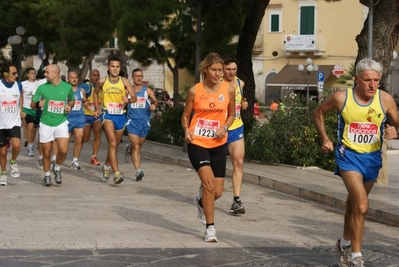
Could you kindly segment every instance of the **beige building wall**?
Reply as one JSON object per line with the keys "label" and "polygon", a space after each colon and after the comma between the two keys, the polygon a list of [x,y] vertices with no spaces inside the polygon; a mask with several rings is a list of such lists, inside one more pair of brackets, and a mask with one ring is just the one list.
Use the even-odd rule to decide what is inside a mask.
{"label": "beige building wall", "polygon": [[[269,79],[283,69],[287,64],[294,65],[290,73],[297,76],[299,72],[296,67],[300,64],[306,65],[306,58],[311,58],[314,63],[320,66],[326,65],[331,66],[340,63],[345,70],[349,68],[351,63],[355,62],[358,48],[355,39],[362,29],[368,12],[368,8],[360,4],[359,1],[335,1],[327,2],[323,0],[271,0],[267,8],[257,40],[257,44],[254,48],[254,71],[256,83],[256,96],[263,102],[269,99],[266,85]],[[314,45],[312,48],[288,49],[285,43],[287,36],[300,36],[300,11],[302,6],[314,6]],[[279,32],[271,32],[271,15],[279,15]],[[325,73],[326,80],[324,86],[326,87],[335,85],[337,78],[329,73]],[[259,49],[259,44],[263,45],[263,49]],[[272,96],[277,100],[278,96]],[[282,94],[287,93],[283,90]]]}
{"label": "beige building wall", "polygon": [[[190,72],[185,69],[181,70],[179,70],[179,92],[185,99],[185,93],[184,91],[187,86],[193,86],[195,82],[195,78]],[[170,96],[173,97],[173,75],[172,73],[166,65],[165,67],[165,88],[169,93]]]}

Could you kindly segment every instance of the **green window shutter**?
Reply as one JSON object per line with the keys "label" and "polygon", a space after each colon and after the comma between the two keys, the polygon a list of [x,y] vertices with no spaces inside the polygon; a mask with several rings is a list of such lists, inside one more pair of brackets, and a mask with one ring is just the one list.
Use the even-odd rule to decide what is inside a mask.
{"label": "green window shutter", "polygon": [[279,32],[279,15],[277,14],[273,14],[275,15],[271,15],[271,32]]}
{"label": "green window shutter", "polygon": [[302,6],[301,8],[300,29],[300,35],[313,35],[314,33],[314,27],[315,11],[315,7],[313,6]]}

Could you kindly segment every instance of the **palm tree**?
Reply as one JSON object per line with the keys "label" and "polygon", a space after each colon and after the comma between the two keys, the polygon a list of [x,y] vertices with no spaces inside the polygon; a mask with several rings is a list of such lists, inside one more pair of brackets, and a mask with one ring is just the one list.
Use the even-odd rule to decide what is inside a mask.
{"label": "palm tree", "polygon": [[351,86],[355,85],[354,84],[355,68],[355,64],[353,63],[351,63],[348,69],[349,70],[346,70],[345,74],[339,77],[339,81],[338,79],[337,83],[346,85]]}

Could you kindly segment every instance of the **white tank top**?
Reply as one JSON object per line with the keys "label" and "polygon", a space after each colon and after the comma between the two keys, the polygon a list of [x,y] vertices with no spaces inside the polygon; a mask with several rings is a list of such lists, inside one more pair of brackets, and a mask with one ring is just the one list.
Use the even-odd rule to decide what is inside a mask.
{"label": "white tank top", "polygon": [[0,80],[0,119],[1,117],[0,124],[0,129],[11,129],[15,126],[21,126],[20,109],[20,92],[16,81],[11,88],[7,88]]}

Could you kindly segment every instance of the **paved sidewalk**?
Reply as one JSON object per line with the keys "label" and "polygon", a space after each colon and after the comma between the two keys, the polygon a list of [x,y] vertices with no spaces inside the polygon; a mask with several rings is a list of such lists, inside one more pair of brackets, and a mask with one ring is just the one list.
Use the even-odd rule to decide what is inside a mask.
{"label": "paved sidewalk", "polygon": [[[265,165],[254,163],[244,162],[244,182],[248,182],[262,186],[308,200],[315,201],[330,206],[344,209],[346,197],[346,190],[340,177],[335,175],[331,172],[314,167],[303,168],[285,165]],[[389,186],[375,184],[370,194],[370,208],[368,214],[368,218],[376,220],[383,223],[399,226],[399,141],[390,141],[395,150],[388,151],[389,163]],[[191,168],[187,153],[183,152],[182,148],[146,141],[143,147],[141,156],[150,158]],[[232,167],[230,159],[228,159],[227,166],[227,176],[231,177]]]}
{"label": "paved sidewalk", "polygon": [[[203,243],[204,226],[199,223],[196,217],[196,209],[193,199],[199,184],[198,178],[181,148],[146,141],[142,154],[142,167],[146,175],[141,182],[135,182],[132,162],[124,163],[124,148],[128,141],[125,137],[119,148],[119,166],[126,179],[121,185],[101,181],[101,167],[88,165],[91,154],[91,143],[85,144],[80,159],[81,171],[69,169],[73,143],[69,148],[68,157],[62,168],[63,182],[60,186],[54,183],[50,188],[43,186],[43,171],[37,169],[37,156],[30,158],[26,156],[26,148],[22,147],[18,161],[21,177],[8,179],[8,185],[0,188],[0,203],[2,203],[0,237],[0,266],[43,267],[54,266],[73,267],[80,266],[95,267],[104,266],[123,267],[144,266],[153,267],[176,266],[229,266],[244,267],[263,266],[286,267],[322,266],[337,267],[334,244],[342,229],[342,210],[330,207],[342,207],[345,190],[339,178],[319,169],[300,169],[289,166],[269,166],[246,162],[242,197],[247,211],[245,216],[231,216],[226,212],[231,205],[232,195],[231,182],[227,179],[223,196],[217,202],[215,212],[219,242],[212,244]],[[398,266],[399,258],[397,228],[368,220],[364,248],[368,267],[389,267]],[[390,195],[395,206],[396,196],[373,192],[372,209],[379,208]],[[104,135],[99,154],[99,161],[105,160],[107,144]],[[393,189],[398,180],[398,176],[390,176],[393,187],[376,186],[375,191]],[[290,195],[310,199],[330,205],[324,207],[318,203],[299,199]],[[387,212],[381,210],[374,213],[388,219]],[[392,171],[399,173],[399,164],[393,164]],[[231,166],[228,160],[228,174],[231,175]]]}

